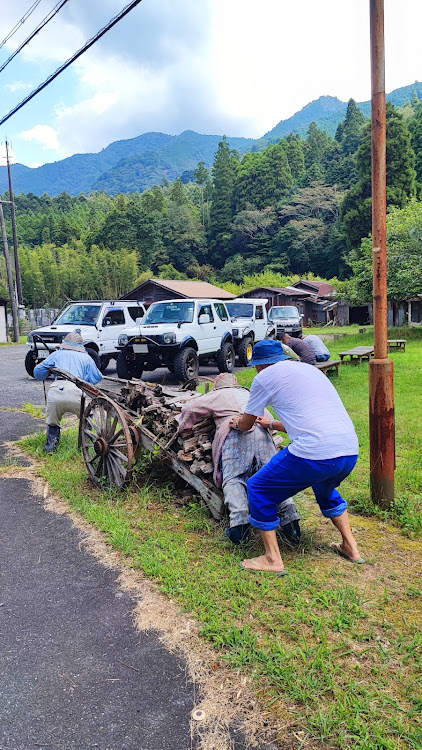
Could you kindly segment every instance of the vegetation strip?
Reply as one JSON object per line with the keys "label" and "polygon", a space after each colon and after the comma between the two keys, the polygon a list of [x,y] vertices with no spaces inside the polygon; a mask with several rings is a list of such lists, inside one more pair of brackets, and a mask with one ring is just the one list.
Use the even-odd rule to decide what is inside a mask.
{"label": "vegetation strip", "polygon": [[[290,574],[286,580],[241,572],[239,564],[245,553],[230,547],[221,530],[198,504],[184,500],[171,477],[165,477],[156,459],[146,455],[138,464],[135,481],[123,494],[101,493],[92,489],[76,445],[76,431],[65,432],[58,453],[41,463],[38,470],[56,492],[106,536],[107,540],[134,567],[155,581],[163,592],[201,623],[200,635],[217,650],[216,663],[225,662],[253,678],[259,698],[272,725],[278,727],[278,741],[292,747],[338,747],[356,750],[419,748],[422,738],[420,721],[421,697],[421,541],[406,538],[420,533],[420,506],[415,495],[420,469],[416,401],[420,379],[420,339],[408,335],[409,344],[406,353],[393,353],[396,368],[398,449],[397,502],[391,516],[402,531],[378,519],[354,516],[352,521],[360,546],[371,564],[357,568],[334,556],[328,547],[333,538],[332,528],[317,513],[312,496],[305,494],[298,499],[303,515],[304,540],[300,550],[282,549]],[[354,505],[370,515],[367,498],[367,365],[343,365],[337,386],[356,425],[362,444],[362,457],[344,492]],[[23,440],[24,449],[41,457],[44,436],[39,435]],[[241,381],[248,382],[253,373],[244,370]],[[362,335],[356,343],[368,343]]]}

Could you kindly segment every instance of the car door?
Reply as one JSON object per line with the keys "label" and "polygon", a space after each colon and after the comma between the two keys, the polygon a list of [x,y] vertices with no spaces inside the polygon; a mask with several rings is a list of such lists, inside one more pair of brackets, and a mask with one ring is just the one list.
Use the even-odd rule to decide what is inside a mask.
{"label": "car door", "polygon": [[232,324],[226,306],[221,302],[214,302],[213,306],[215,313],[216,328],[217,342],[217,349],[221,348],[221,342],[224,335],[228,332],[232,332]]}
{"label": "car door", "polygon": [[[210,302],[204,302],[197,305],[197,316],[196,320],[197,324],[197,334],[198,354],[217,351],[219,347],[219,343],[217,331],[216,315],[213,306]],[[208,317],[208,322],[199,322],[201,316],[205,316],[206,314]]]}
{"label": "car door", "polygon": [[263,304],[255,304],[255,340],[259,341],[264,339],[266,335],[268,325],[266,315]]}
{"label": "car door", "polygon": [[119,334],[128,326],[123,308],[122,306],[114,305],[112,306],[106,306],[103,310],[99,322],[100,344],[100,353],[107,353],[117,351],[117,346]]}

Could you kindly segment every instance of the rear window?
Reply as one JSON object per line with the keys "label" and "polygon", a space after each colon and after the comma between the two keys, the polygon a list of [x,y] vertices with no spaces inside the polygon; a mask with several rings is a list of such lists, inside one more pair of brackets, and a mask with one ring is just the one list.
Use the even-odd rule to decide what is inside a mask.
{"label": "rear window", "polygon": [[228,320],[228,316],[225,305],[221,303],[214,303],[215,311],[216,309],[217,314],[221,321],[226,321]]}

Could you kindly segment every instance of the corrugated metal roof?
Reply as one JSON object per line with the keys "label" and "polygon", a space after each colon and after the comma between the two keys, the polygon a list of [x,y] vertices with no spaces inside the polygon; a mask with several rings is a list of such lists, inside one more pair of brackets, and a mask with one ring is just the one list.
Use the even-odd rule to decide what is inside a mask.
{"label": "corrugated metal roof", "polygon": [[132,290],[121,298],[124,299],[134,292],[140,290],[149,283],[153,283],[162,288],[181,295],[187,298],[204,298],[219,299],[223,300],[227,299],[235,299],[236,295],[209,283],[201,281],[179,280],[174,280],[156,279],[152,278],[142,284],[138,287]]}

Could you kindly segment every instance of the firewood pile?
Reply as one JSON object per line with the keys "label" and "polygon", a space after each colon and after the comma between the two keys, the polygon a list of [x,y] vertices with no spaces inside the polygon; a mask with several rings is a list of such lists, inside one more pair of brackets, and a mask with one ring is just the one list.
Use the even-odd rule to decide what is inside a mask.
{"label": "firewood pile", "polygon": [[205,477],[212,480],[214,468],[212,458],[212,442],[215,426],[212,418],[205,418],[196,422],[192,428],[178,432],[178,426],[181,410],[185,403],[201,395],[194,391],[173,388],[162,385],[153,385],[141,381],[137,383],[129,381],[122,391],[126,408],[135,413],[143,426],[170,449],[176,453],[178,460],[187,465],[192,474]]}

